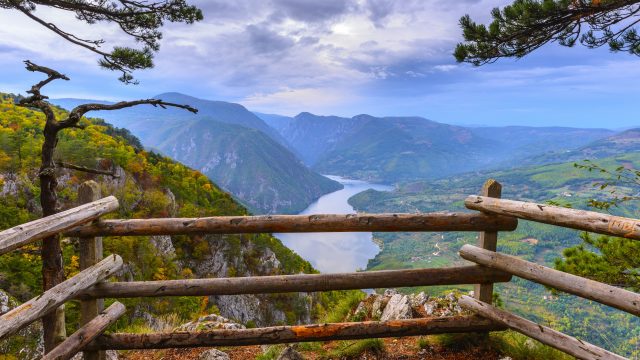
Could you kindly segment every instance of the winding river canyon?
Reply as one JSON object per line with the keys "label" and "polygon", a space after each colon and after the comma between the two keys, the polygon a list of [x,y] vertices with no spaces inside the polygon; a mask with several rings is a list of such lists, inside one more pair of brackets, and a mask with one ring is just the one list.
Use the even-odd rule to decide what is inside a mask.
{"label": "winding river canyon", "polygon": [[[312,263],[315,268],[324,273],[348,272],[366,268],[368,260],[374,257],[381,250],[372,240],[372,233],[307,233],[301,234],[293,233],[285,234],[279,233],[274,235],[280,239],[288,247],[292,249],[301,256]],[[369,183],[364,181],[347,179],[343,177],[324,175],[344,185],[343,189],[322,196],[300,213],[301,215],[320,214],[343,214],[356,213],[353,207],[348,203],[348,199],[358,193],[371,189],[382,191],[391,191],[394,187]]]}

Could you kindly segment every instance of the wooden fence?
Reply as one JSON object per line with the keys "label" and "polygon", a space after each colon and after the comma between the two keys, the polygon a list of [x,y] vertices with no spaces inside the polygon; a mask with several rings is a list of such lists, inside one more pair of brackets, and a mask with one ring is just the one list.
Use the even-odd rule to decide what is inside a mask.
{"label": "wooden fence", "polygon": [[[97,184],[88,181],[80,186],[79,199],[85,205],[0,232],[0,255],[58,232],[80,238],[80,273],[35,298],[0,316],[0,339],[12,334],[72,299],[81,299],[80,329],[65,339],[45,355],[43,359],[68,359],[83,350],[85,359],[101,359],[108,349],[149,349],[210,346],[228,346],[407,336],[448,333],[498,331],[512,329],[582,359],[623,359],[620,356],[492,306],[493,283],[509,281],[515,275],[640,316],[640,295],[629,291],[562,272],[496,252],[498,232],[515,230],[519,218],[604,234],[640,239],[640,227],[638,220],[558,207],[500,199],[501,187],[495,180],[485,182],[480,196],[470,196],[464,204],[477,213],[377,214],[219,217],[183,219],[96,220],[101,216],[118,208],[118,201],[113,197],[100,198]],[[132,282],[108,282],[108,278],[122,267],[122,259],[114,254],[103,258],[101,236],[256,233],[275,232],[343,232],[347,231],[380,232],[479,231],[478,246],[464,245],[460,251],[461,257],[477,264],[450,268],[376,271],[335,274],[322,274]],[[459,304],[477,314],[470,316],[269,327],[252,329],[224,329],[201,332],[181,332],[146,334],[102,333],[126,312],[124,306],[118,301],[103,311],[104,298],[175,296],[199,296],[318,291],[459,284],[476,284],[475,297],[462,296]]]}

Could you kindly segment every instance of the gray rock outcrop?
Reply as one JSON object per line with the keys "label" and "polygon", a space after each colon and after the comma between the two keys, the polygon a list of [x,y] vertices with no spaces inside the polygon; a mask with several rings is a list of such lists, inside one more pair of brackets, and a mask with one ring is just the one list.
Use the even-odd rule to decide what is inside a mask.
{"label": "gray rock outcrop", "polygon": [[292,346],[288,346],[281,352],[277,359],[278,360],[304,360],[304,357],[297,351]]}
{"label": "gray rock outcrop", "polygon": [[380,320],[383,321],[393,320],[408,319],[412,318],[412,309],[408,295],[394,294],[389,300],[383,312]]}
{"label": "gray rock outcrop", "polygon": [[205,351],[199,355],[198,360],[228,360],[230,359],[229,355],[219,350],[215,349],[210,349]]}

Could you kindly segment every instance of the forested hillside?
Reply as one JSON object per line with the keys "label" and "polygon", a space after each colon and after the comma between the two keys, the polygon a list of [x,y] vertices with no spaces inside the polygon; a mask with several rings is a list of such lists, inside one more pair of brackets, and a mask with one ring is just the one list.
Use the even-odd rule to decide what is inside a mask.
{"label": "forested hillside", "polygon": [[[100,120],[82,119],[85,129],[70,129],[61,134],[56,154],[57,159],[64,162],[112,173],[116,176],[101,175],[59,168],[59,195],[62,206],[68,208],[77,205],[77,188],[85,179],[99,182],[103,195],[114,194],[122,204],[117,213],[109,216],[122,218],[189,217],[248,214],[247,210],[201,173],[158,154],[142,150],[139,141],[126,130],[114,128]],[[286,274],[315,272],[310,264],[287,248],[277,239],[268,234],[252,235],[160,236],[142,237],[104,237],[105,254],[117,253],[125,259],[125,270],[117,276],[123,281],[230,276]],[[325,297],[286,294],[258,296],[177,297],[126,301],[129,316],[123,317],[118,326],[122,328],[134,326],[161,327],[188,320],[200,315],[215,312],[249,325],[261,325],[305,321],[322,311]],[[15,106],[12,95],[0,93],[0,229],[5,229],[41,216],[38,198],[37,175],[44,117],[41,113]],[[21,302],[41,292],[41,264],[37,246],[30,246],[0,257],[0,288]],[[78,243],[76,239],[63,239],[66,270],[68,276],[78,272]],[[77,324],[77,303],[67,307],[70,328]],[[55,109],[60,115],[63,110]]]}
{"label": "forested hillside", "polygon": [[[173,109],[162,109],[151,107],[137,107],[115,112],[95,112],[96,116],[101,116],[114,125],[124,127],[140,138],[144,145],[200,171],[224,189],[232,194],[254,213],[298,213],[323,194],[341,189],[341,185],[308,169],[288,147],[288,143],[273,129],[262,120],[239,104],[199,99],[179,93],[166,93],[155,96],[168,102],[189,104],[199,109],[198,116]],[[52,101],[66,109],[87,101],[75,99],[59,99]]]}
{"label": "forested hillside", "polygon": [[552,151],[562,152],[574,149],[613,134],[612,130],[551,127],[508,126],[504,127],[468,127],[446,124],[419,117],[376,117],[368,115],[360,115],[349,118],[334,116],[320,116],[309,113],[302,113],[293,118],[269,114],[258,114],[287,140],[307,165],[319,172],[366,180],[390,183],[423,179],[437,179],[474,170],[504,168],[519,164],[524,159],[535,162],[535,156]]}
{"label": "forested hillside", "polygon": [[[351,198],[350,203],[360,211],[375,212],[402,212],[465,211],[463,201],[467,195],[478,194],[484,181],[489,178],[495,178],[503,184],[503,198],[544,203],[549,201],[578,208],[587,208],[588,199],[608,200],[613,195],[593,185],[597,182],[608,179],[609,175],[575,167],[573,162],[555,164],[531,166],[504,170],[469,173],[437,181],[419,181],[402,184],[393,192],[366,191]],[[507,308],[563,331],[629,356],[638,352],[634,345],[640,337],[640,320],[636,317],[568,295],[549,291],[543,287],[514,277],[512,283],[500,285],[497,290]],[[461,246],[468,243],[476,243],[476,233],[411,233],[407,234],[377,233],[373,236],[380,245],[382,250],[368,265],[369,270],[399,268],[441,267],[464,262],[457,253]],[[579,246],[582,242],[578,231],[520,220],[517,231],[501,232],[498,241],[498,251],[518,256],[537,263],[553,266],[556,259],[562,258],[564,249],[574,246]],[[640,167],[640,153],[623,151],[618,156],[597,160],[599,165],[608,169],[614,169],[620,166],[636,169]],[[639,206],[635,200],[622,206],[610,209],[613,213],[637,218]],[[618,195],[634,195],[638,192],[634,184],[623,183],[616,187]]]}

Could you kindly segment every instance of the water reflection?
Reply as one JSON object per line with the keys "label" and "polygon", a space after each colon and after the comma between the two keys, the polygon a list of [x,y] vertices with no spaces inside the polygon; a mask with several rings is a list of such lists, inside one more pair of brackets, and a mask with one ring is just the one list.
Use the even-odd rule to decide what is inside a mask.
{"label": "water reflection", "polygon": [[[368,260],[374,257],[379,252],[379,248],[372,240],[372,233],[306,233],[304,234],[274,234],[287,246],[307,260],[311,262],[314,267],[324,273],[347,272],[365,268]],[[382,191],[391,191],[393,187],[377,184],[373,184],[363,181],[347,179],[335,176],[326,176],[343,184],[343,189],[323,196],[299,214],[344,214],[355,213],[353,207],[347,203],[351,196],[366,190],[371,189]]]}

